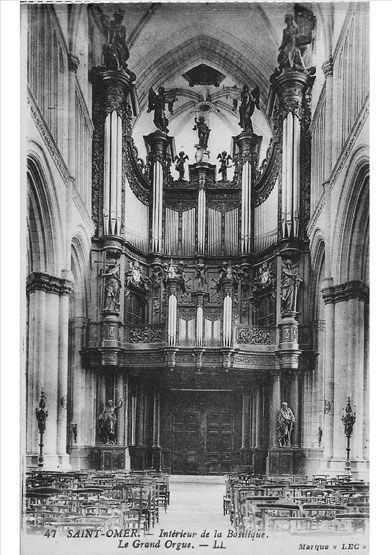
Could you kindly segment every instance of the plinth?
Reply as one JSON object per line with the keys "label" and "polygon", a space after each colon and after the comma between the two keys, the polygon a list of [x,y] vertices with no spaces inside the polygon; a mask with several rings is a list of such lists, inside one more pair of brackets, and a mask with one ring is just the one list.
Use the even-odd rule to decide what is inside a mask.
{"label": "plinth", "polygon": [[303,454],[302,449],[293,447],[283,447],[281,448],[272,448],[268,450],[267,461],[267,475],[272,476],[292,475],[294,474],[299,475],[303,474],[304,467],[303,462]]}

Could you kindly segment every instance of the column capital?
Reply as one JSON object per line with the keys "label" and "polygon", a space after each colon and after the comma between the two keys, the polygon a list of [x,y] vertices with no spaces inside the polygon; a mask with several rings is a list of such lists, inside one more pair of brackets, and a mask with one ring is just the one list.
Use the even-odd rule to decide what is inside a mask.
{"label": "column capital", "polygon": [[28,295],[35,291],[39,290],[48,293],[56,294],[61,296],[64,295],[70,295],[73,289],[73,285],[72,281],[65,279],[49,275],[49,274],[41,272],[33,272],[27,277],[26,284],[26,290]]}
{"label": "column capital", "polygon": [[99,92],[102,99],[102,105],[106,114],[107,115],[115,111],[122,117],[128,105],[127,98],[129,94],[134,95],[134,87],[133,83],[137,77],[131,72],[128,73],[123,70],[108,70],[100,66],[92,68],[89,75],[90,80]]}
{"label": "column capital", "polygon": [[282,103],[282,113],[284,119],[290,111],[300,119],[302,119],[303,113],[303,99],[305,91],[312,86],[316,75],[304,71],[288,70],[280,72],[278,69],[271,77],[271,83],[275,88]]}
{"label": "column capital", "polygon": [[369,302],[369,287],[363,282],[359,280],[354,280],[327,288],[322,290],[322,297],[325,304],[335,304],[353,299],[358,299],[364,302]]}

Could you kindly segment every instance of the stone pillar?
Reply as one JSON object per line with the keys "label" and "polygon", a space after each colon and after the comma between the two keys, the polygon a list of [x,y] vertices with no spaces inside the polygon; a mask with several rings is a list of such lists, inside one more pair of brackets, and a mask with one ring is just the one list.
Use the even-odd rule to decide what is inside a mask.
{"label": "stone pillar", "polygon": [[67,418],[68,396],[68,349],[69,327],[69,295],[71,290],[69,288],[68,294],[59,296],[59,324],[58,369],[58,392],[59,402],[57,406],[57,450],[59,455],[66,456],[67,444]]}
{"label": "stone pillar", "polygon": [[325,305],[326,338],[325,339],[325,364],[324,387],[324,425],[323,429],[324,449],[323,459],[328,462],[332,457],[333,453],[333,402],[334,380],[335,324],[335,316],[334,293],[333,287],[331,287],[331,280],[325,280],[326,288],[322,289],[322,295]]}
{"label": "stone pillar", "polygon": [[134,74],[126,72],[122,69],[118,70],[108,70],[103,67],[94,67],[90,73],[90,77],[93,84],[95,94],[98,101],[101,117],[98,124],[95,120],[95,126],[103,126],[96,131],[102,136],[103,154],[103,173],[101,177],[102,183],[102,235],[115,235],[120,236],[122,232],[122,165],[123,117],[129,108],[127,102],[128,95],[133,91]]}
{"label": "stone pillar", "polygon": [[84,346],[84,337],[85,329],[88,319],[81,317],[75,317],[70,321],[70,325],[72,336],[72,355],[70,369],[71,367],[72,391],[72,424],[76,424],[77,428],[77,443],[72,437],[72,444],[76,447],[86,444],[87,433],[92,424],[88,416],[85,404],[87,388],[85,370],[82,368],[80,351]]}
{"label": "stone pillar", "polygon": [[241,134],[233,138],[236,150],[238,154],[237,159],[237,163],[238,177],[240,181],[241,191],[241,219],[240,236],[241,254],[250,254],[252,247],[252,206],[251,202],[252,196],[252,186],[254,179],[255,164],[257,163],[258,153],[263,138],[245,130]]}
{"label": "stone pillar", "polygon": [[[123,445],[125,441],[125,411],[126,403],[125,401],[123,406],[116,411],[117,415],[116,440],[117,444]],[[121,371],[119,371],[116,376],[116,381],[115,402],[117,406],[121,398],[124,402],[124,382],[123,376]]]}
{"label": "stone pillar", "polygon": [[346,439],[344,433],[344,428],[341,419],[342,412],[347,402],[347,386],[348,376],[347,367],[348,363],[347,354],[348,311],[347,300],[341,300],[338,303],[335,296],[335,349],[334,372],[334,424],[333,447],[333,459],[339,461],[345,459],[346,453]]}
{"label": "stone pillar", "polygon": [[242,412],[242,422],[241,445],[241,450],[245,450],[249,449],[250,445],[250,439],[249,435],[250,429],[250,422],[249,418],[250,414],[250,397],[248,393],[243,393]]}
{"label": "stone pillar", "polygon": [[261,445],[261,393],[260,386],[257,386],[255,403],[256,401],[255,412],[255,449],[259,449]]}
{"label": "stone pillar", "polygon": [[291,409],[293,413],[296,420],[292,430],[291,439],[291,447],[300,447],[300,422],[299,403],[298,370],[293,370],[291,373],[290,396]]}
{"label": "stone pillar", "polygon": [[167,152],[167,148],[171,141],[166,134],[161,131],[156,131],[144,138],[150,149],[148,157],[152,165],[152,189],[153,197],[151,223],[151,234],[152,240],[151,249],[153,253],[158,254],[162,253],[163,221],[163,197],[164,167],[166,162]]}
{"label": "stone pillar", "polygon": [[66,279],[52,276],[39,272],[34,272],[28,276],[26,287],[27,293],[30,297],[30,314],[28,377],[27,392],[28,396],[27,427],[27,433],[31,436],[27,446],[32,456],[39,452],[37,425],[35,410],[38,406],[41,391],[45,393],[48,416],[43,440],[44,446],[45,468],[56,468],[61,464],[66,467],[67,396],[68,378],[68,310],[69,296],[72,290],[72,282]]}
{"label": "stone pillar", "polygon": [[272,375],[272,392],[270,408],[270,447],[278,447],[277,425],[277,421],[278,415],[281,405],[281,375],[279,370],[275,370]]}
{"label": "stone pillar", "polygon": [[136,444],[139,448],[144,446],[144,412],[145,414],[144,405],[145,397],[144,393],[144,389],[142,385],[140,385],[137,392],[137,423]]}
{"label": "stone pillar", "polygon": [[301,122],[303,115],[303,106],[304,94],[314,81],[314,77],[306,71],[285,68],[275,72],[270,79],[279,97],[281,105],[283,125],[282,130],[282,184],[281,207],[281,235],[282,239],[299,237],[301,185]]}

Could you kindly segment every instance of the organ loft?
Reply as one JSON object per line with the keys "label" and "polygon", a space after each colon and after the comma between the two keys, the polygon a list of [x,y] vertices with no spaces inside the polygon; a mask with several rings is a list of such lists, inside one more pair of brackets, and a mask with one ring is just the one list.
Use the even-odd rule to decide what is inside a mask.
{"label": "organ loft", "polygon": [[[40,89],[40,42],[29,36],[29,110],[32,128],[48,114],[52,138],[33,131],[48,148],[48,140],[55,140],[62,155],[58,180],[66,181],[63,231],[39,223],[52,220],[52,208],[38,192],[45,176],[33,147],[29,162],[29,224],[27,408],[27,467],[37,465],[39,437],[35,414],[42,390],[45,395],[47,418],[43,439],[45,467],[154,470],[176,474],[224,474],[243,466],[259,474],[315,474],[322,471],[341,472],[345,462],[345,435],[340,419],[348,396],[354,400],[357,415],[352,442],[353,471],[364,476],[368,469],[367,382],[367,325],[368,297],[365,226],[367,209],[366,115],[367,89],[358,49],[367,47],[357,28],[364,5],[349,6],[341,35],[354,28],[358,42],[343,48],[343,40],[318,49],[314,45],[327,40],[320,14],[331,7],[305,4],[265,8],[275,32],[253,43],[251,55],[225,23],[232,10],[246,9],[238,6],[199,6],[199,11],[177,5],[184,28],[194,24],[190,37],[173,35],[173,47],[151,36],[150,20],[162,9],[161,33],[173,23],[170,6],[151,8],[138,36],[133,25],[142,7],[94,5],[82,8],[86,29],[83,45],[90,53],[79,60],[78,32],[60,41],[52,56],[60,78],[66,83],[69,120],[55,122],[56,111],[49,112]],[[25,12],[31,29],[40,29],[45,45],[60,36],[62,10],[30,5]],[[48,326],[59,335],[55,346],[49,341]],[[64,231],[62,260],[57,236]],[[65,125],[71,139],[62,143]]]}

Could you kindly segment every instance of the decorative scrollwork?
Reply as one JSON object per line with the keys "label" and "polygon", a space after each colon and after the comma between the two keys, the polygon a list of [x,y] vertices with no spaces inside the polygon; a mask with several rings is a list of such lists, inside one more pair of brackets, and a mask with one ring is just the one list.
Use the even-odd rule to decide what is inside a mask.
{"label": "decorative scrollwork", "polygon": [[265,345],[271,345],[271,332],[265,329],[254,327],[239,327],[237,334],[237,342],[240,344]]}

